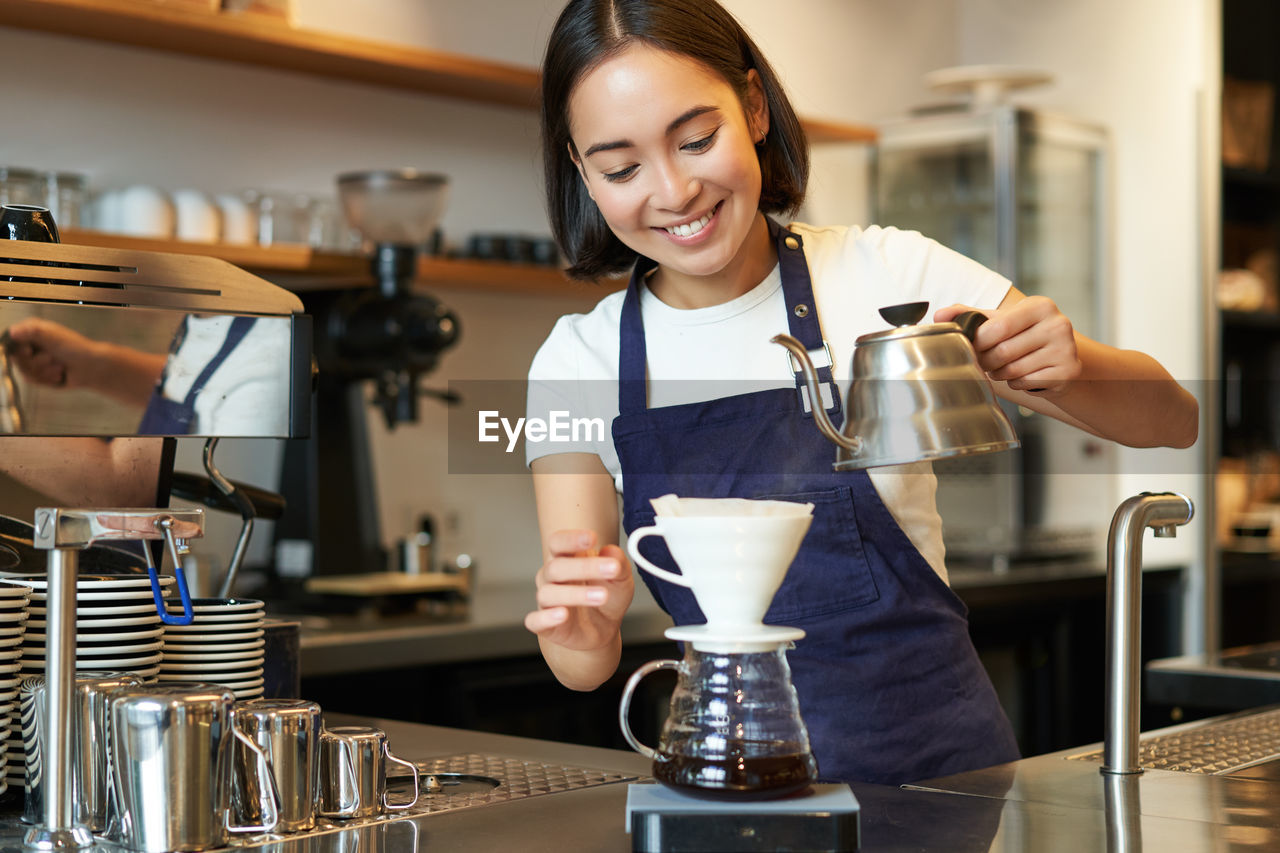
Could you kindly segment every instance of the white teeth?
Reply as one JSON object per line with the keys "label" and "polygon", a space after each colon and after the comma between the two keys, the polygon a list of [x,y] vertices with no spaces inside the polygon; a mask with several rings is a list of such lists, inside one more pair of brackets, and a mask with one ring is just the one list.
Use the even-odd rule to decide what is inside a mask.
{"label": "white teeth", "polygon": [[709,222],[712,217],[712,213],[710,212],[699,219],[692,222],[673,227],[665,228],[669,233],[675,236],[688,237],[700,232]]}

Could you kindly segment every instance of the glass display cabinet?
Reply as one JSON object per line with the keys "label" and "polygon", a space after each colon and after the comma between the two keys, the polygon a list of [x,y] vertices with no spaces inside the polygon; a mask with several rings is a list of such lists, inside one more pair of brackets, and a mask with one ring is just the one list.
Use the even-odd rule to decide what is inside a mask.
{"label": "glass display cabinet", "polygon": [[[918,231],[1007,276],[1024,293],[1050,296],[1083,334],[1106,340],[1102,300],[1106,293],[1107,135],[1103,127],[1004,103],[977,107],[953,106],[882,123],[876,154],[872,222]],[[948,558],[992,560],[998,569],[1020,559],[1101,553],[1108,520],[1096,512],[1110,504],[1109,475],[1114,471],[1114,455],[1106,443],[1054,420],[1022,410],[1009,411],[1023,444],[1019,451],[948,460],[935,464]]]}

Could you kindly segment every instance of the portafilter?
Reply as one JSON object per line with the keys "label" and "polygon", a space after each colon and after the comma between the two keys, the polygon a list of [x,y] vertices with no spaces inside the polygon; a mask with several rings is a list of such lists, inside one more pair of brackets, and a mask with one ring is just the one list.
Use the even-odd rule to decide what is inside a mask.
{"label": "portafilter", "polygon": [[[881,316],[895,328],[860,336],[856,339],[843,429],[838,431],[822,405],[812,406],[816,426],[837,448],[834,470],[850,470],[1014,449],[1020,444],[1008,417],[997,403],[989,380],[979,365],[971,342],[978,327],[988,318],[979,312],[965,312],[950,322],[916,325],[928,309],[927,301],[881,308]],[[792,336],[781,334],[771,339],[789,350],[805,378],[810,400],[822,400],[821,380],[805,347]]]}

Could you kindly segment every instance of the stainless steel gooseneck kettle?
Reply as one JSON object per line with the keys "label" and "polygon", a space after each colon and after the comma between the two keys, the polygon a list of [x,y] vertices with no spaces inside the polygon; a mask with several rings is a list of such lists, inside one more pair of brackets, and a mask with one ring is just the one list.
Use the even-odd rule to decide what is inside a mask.
{"label": "stainless steel gooseneck kettle", "polygon": [[[997,403],[988,378],[978,364],[972,345],[973,335],[987,316],[977,312],[965,312],[950,322],[916,325],[928,309],[927,301],[880,308],[880,315],[895,328],[861,336],[856,339],[843,429],[838,431],[821,405],[812,407],[816,426],[838,449],[833,469],[850,470],[997,451],[1019,447],[1019,441],[1006,414]],[[790,335],[780,334],[770,340],[790,350],[805,377],[811,401],[822,399],[817,372],[804,346]]]}

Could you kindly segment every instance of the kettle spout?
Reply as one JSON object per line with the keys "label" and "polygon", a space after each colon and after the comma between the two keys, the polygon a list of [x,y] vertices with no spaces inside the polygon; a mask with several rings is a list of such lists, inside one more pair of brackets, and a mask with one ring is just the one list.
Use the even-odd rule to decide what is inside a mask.
{"label": "kettle spout", "polygon": [[861,438],[857,436],[848,437],[840,433],[834,426],[821,402],[823,398],[819,384],[819,378],[806,349],[798,340],[788,334],[777,334],[770,341],[784,347],[792,354],[804,374],[811,403],[811,408],[815,423],[820,431],[828,440],[855,455],[861,453],[863,443]]}

